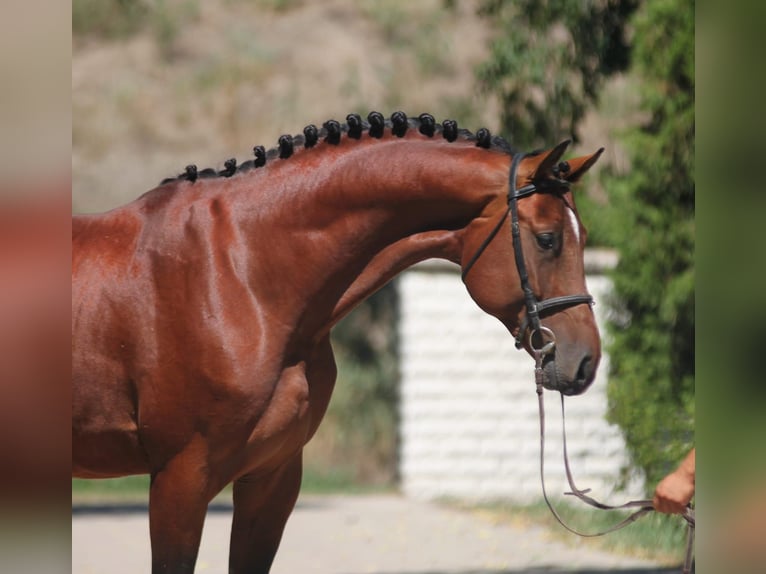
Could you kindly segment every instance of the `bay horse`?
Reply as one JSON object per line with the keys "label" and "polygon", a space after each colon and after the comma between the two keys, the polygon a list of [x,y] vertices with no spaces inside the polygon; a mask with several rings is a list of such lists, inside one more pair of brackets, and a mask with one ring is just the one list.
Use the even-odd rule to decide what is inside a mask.
{"label": "bay horse", "polygon": [[[583,253],[586,236],[569,187],[591,167],[601,152],[560,163],[568,141],[549,150],[523,155],[484,128],[473,134],[449,120],[439,124],[427,113],[413,119],[398,111],[389,119],[374,111],[365,120],[358,115],[309,126],[299,136],[282,136],[274,149],[254,148],[254,158],[240,165],[229,159],[221,171],[191,167],[130,203],[105,213],[72,217],[72,475],[93,479],[150,473],[149,515],[153,573],[193,573],[208,502],[233,481],[230,573],[268,573],[301,484],[302,449],[316,431],[328,405],[337,373],[329,333],[342,317],[404,269],[426,258],[443,258],[462,265],[467,292],[483,310],[499,319],[529,352],[534,333],[555,333],[555,351],[545,365],[545,386],[570,394],[582,393],[593,380],[600,355],[599,334],[587,296],[566,297],[585,292]],[[529,322],[529,298],[566,300]],[[503,223],[510,210],[518,241]]]}

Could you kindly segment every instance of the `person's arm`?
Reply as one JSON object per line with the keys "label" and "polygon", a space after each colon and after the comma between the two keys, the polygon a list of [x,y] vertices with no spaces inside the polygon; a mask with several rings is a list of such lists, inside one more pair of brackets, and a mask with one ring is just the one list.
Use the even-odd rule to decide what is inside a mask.
{"label": "person's arm", "polygon": [[655,490],[653,502],[654,507],[658,512],[682,514],[695,492],[695,448],[693,448],[680,464],[676,470],[669,474],[659,482]]}

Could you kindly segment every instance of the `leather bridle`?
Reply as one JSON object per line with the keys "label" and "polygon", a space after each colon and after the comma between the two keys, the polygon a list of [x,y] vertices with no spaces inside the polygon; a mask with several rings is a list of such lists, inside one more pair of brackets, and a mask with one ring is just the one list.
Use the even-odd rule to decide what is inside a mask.
{"label": "leather bridle", "polygon": [[507,199],[508,206],[503,216],[477,250],[461,272],[463,281],[473,266],[497,234],[510,213],[510,225],[516,266],[524,296],[525,308],[525,315],[516,336],[516,348],[522,348],[524,334],[530,329],[530,346],[532,346],[532,338],[536,332],[549,341],[553,338],[553,332],[541,325],[540,318],[544,313],[557,312],[567,308],[581,304],[593,305],[593,297],[588,294],[568,295],[539,300],[531,287],[523,253],[517,201],[522,198],[554,189],[559,190],[563,187],[568,188],[570,183],[565,180],[544,180],[538,183],[530,183],[520,188],[516,187],[518,167],[526,154],[517,153],[513,156],[509,176],[509,187]]}

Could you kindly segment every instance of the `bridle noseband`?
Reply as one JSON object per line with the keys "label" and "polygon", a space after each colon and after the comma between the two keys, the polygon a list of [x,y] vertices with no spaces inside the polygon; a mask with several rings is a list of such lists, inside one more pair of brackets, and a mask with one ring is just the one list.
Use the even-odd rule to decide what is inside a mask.
{"label": "bridle noseband", "polygon": [[541,326],[540,317],[547,312],[555,312],[581,304],[588,304],[592,306],[594,302],[592,296],[588,294],[568,295],[539,300],[531,287],[523,253],[518,211],[518,200],[531,195],[544,192],[552,183],[557,188],[570,186],[566,180],[544,181],[539,184],[530,183],[520,188],[516,187],[518,166],[527,154],[517,153],[513,156],[509,176],[509,188],[507,200],[508,206],[503,216],[474,254],[462,272],[463,281],[473,266],[497,234],[509,214],[515,261],[524,297],[526,312],[516,337],[516,348],[522,348],[524,334],[530,329],[530,346],[535,347],[532,343],[532,335],[539,333],[548,352],[552,352],[555,345],[555,338],[550,330]]}

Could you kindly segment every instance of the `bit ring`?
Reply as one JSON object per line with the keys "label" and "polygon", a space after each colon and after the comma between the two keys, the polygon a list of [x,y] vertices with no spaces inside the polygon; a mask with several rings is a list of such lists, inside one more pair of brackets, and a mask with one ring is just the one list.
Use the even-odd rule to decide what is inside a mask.
{"label": "bit ring", "polygon": [[[540,353],[544,355],[553,352],[556,342],[556,337],[552,330],[544,326],[540,325],[538,328],[530,331],[528,340],[529,345],[533,352]],[[539,348],[535,346],[533,339],[536,333],[539,333],[542,340],[542,344]]]}

